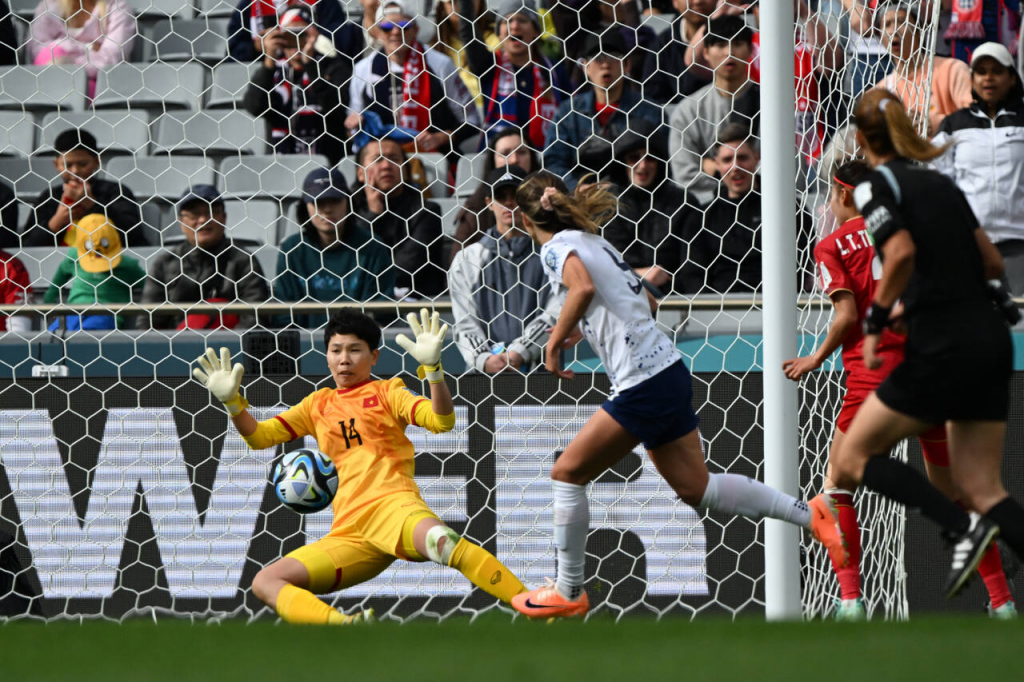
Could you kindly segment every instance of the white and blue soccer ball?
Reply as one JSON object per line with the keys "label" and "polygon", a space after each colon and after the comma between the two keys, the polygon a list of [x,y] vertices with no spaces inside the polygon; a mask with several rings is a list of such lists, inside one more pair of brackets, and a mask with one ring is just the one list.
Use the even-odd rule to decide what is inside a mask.
{"label": "white and blue soccer ball", "polygon": [[338,488],[338,475],[333,461],[326,455],[314,449],[299,449],[286,454],[282,461],[275,467],[272,477],[272,482],[278,499],[287,507],[301,514],[313,513],[330,506]]}

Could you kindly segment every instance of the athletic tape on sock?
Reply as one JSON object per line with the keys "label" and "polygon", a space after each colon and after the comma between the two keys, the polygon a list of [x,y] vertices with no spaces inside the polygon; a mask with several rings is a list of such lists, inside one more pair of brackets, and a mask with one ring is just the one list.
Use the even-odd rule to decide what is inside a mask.
{"label": "athletic tape on sock", "polygon": [[[461,537],[452,529],[444,525],[433,526],[427,533],[426,540],[426,550],[427,556],[430,560],[443,566],[447,566],[456,546]],[[438,552],[438,544],[443,537],[445,541],[443,548]]]}

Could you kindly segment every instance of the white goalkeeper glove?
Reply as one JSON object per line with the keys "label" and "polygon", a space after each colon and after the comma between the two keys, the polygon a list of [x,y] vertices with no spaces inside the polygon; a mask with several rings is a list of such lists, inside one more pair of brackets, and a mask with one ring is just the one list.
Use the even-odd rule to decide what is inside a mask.
{"label": "white goalkeeper glove", "polygon": [[420,379],[426,378],[430,383],[438,383],[443,381],[443,371],[441,365],[441,356],[443,341],[448,329],[448,324],[440,325],[439,315],[436,311],[431,315],[425,307],[420,310],[420,321],[415,313],[411,313],[406,317],[415,336],[415,343],[406,336],[400,333],[396,338],[396,342],[407,352],[420,363],[417,373]]}
{"label": "white goalkeeper glove", "polygon": [[209,348],[197,360],[199,367],[194,368],[192,372],[193,377],[207,388],[225,407],[231,416],[238,416],[249,404],[239,392],[244,368],[242,364],[236,363],[232,366],[229,348],[221,347],[219,359],[214,349]]}

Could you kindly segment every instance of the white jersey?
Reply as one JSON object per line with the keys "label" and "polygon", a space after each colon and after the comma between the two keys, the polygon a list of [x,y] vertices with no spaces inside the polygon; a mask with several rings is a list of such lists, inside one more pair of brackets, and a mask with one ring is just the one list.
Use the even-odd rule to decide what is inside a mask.
{"label": "white jersey", "polygon": [[583,333],[600,358],[612,385],[613,394],[640,384],[682,359],[670,338],[658,329],[651,313],[647,295],[640,280],[611,244],[599,236],[576,230],[565,230],[557,233],[542,247],[541,258],[555,294],[563,304],[567,290],[562,280],[564,264],[569,255],[575,253],[587,269],[596,289],[595,295],[581,322]]}

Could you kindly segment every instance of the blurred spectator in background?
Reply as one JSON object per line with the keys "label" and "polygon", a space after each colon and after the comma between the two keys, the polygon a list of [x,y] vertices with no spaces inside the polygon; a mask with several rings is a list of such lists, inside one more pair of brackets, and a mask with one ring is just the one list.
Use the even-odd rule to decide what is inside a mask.
{"label": "blurred spectator in background", "polygon": [[[335,169],[317,169],[305,177],[303,188],[303,204],[299,211],[301,231],[284,239],[277,263],[277,276],[274,282],[274,297],[283,302],[306,302],[365,301],[382,296],[389,296],[394,287],[394,273],[390,250],[375,240],[357,219],[351,218],[348,186],[341,172]],[[319,328],[328,319],[325,314],[315,315],[295,315],[279,320],[279,327],[292,323],[307,329]]]}
{"label": "blurred spectator in background", "polygon": [[17,65],[17,54],[20,44],[17,31],[14,24],[14,16],[11,12],[9,4],[6,0],[0,0],[0,66]]}
{"label": "blurred spectator in background", "polygon": [[492,16],[484,0],[471,0],[467,3],[461,3],[456,11],[456,0],[435,0],[434,20],[437,27],[436,39],[432,46],[447,55],[458,67],[460,76],[478,106],[482,105],[480,86],[479,80],[470,69],[465,49],[466,41],[460,36],[466,33],[474,35],[492,52],[498,48],[499,39],[490,20]]}
{"label": "blurred spectator in background", "polygon": [[[551,21],[564,47],[564,54],[571,65],[585,58],[592,36],[603,32],[605,28],[618,33],[624,47],[624,52],[631,57],[625,72],[627,76],[638,82],[642,80],[644,64],[650,47],[656,39],[656,33],[648,27],[640,27],[640,17],[636,0],[562,0],[549,4]],[[585,81],[586,75],[577,69],[571,69],[569,75],[577,84]]]}
{"label": "blurred spectator in background", "polygon": [[347,15],[339,0],[241,0],[230,17],[227,29],[229,57],[246,64],[264,56],[265,52],[261,38],[272,33],[278,22],[278,17],[291,7],[309,7],[313,13],[313,22],[319,33],[329,38],[339,52],[353,60],[359,56],[365,46],[363,32],[358,25],[348,20]]}
{"label": "blurred spectator in background", "polygon": [[[466,60],[472,73],[478,77],[483,100],[484,122],[483,147],[488,138],[503,127],[514,125],[524,132],[530,144],[537,149],[544,149],[548,125],[554,119],[559,104],[570,96],[570,88],[564,71],[540,52],[538,41],[544,26],[532,0],[503,0],[497,5],[495,31],[500,41],[498,48],[492,52],[484,42],[474,36],[474,25],[467,22],[460,25],[460,36],[465,46]],[[474,0],[456,0],[460,12],[472,12]]]}
{"label": "blurred spectator in background", "polygon": [[[44,297],[44,303],[91,304],[124,304],[139,300],[147,274],[135,259],[124,254],[118,231],[101,214],[91,214],[80,221],[77,227],[75,247],[68,250],[66,258],[60,264]],[[57,316],[48,327],[48,331],[107,330],[124,327],[124,316],[102,313],[80,315],[70,314]],[[63,295],[63,288],[69,281],[71,285],[67,296]]]}
{"label": "blurred spectator in background", "polygon": [[492,171],[484,180],[491,191],[487,207],[494,215],[494,226],[486,231],[482,239],[460,251],[453,261],[447,277],[455,322],[454,339],[468,367],[493,375],[508,368],[521,370],[542,360],[546,331],[556,323],[560,306],[549,285],[533,241],[523,229],[522,216],[516,205],[515,192],[528,173],[519,166],[509,165]]}
{"label": "blurred spectator in background", "polygon": [[136,21],[132,10],[125,0],[42,0],[36,9],[30,28],[30,37],[26,45],[26,57],[28,62],[35,65],[56,64],[85,65],[88,77],[87,96],[91,99],[94,95],[98,70],[129,59],[137,33]]}
{"label": "blurred spectator in background", "polygon": [[1024,295],[1024,88],[1009,51],[999,43],[987,43],[975,49],[971,63],[974,104],[949,115],[941,124],[933,142],[938,145],[953,143],[946,153],[933,162],[935,167],[951,177],[965,194],[980,224],[1003,257],[1005,276],[1014,295]]}
{"label": "blurred spectator in background", "polygon": [[849,111],[852,110],[857,99],[888,73],[892,66],[887,52],[879,38],[879,34],[874,25],[874,9],[876,2],[867,3],[862,0],[841,0],[849,22],[848,58],[843,87],[844,92],[850,99]]}
{"label": "blurred spectator in background", "polygon": [[6,182],[0,179],[0,249],[9,247],[18,248],[20,244],[18,218],[18,205],[13,188]]}
{"label": "blurred spectator in background", "polygon": [[[944,118],[955,111],[970,106],[972,102],[970,69],[966,63],[956,59],[931,55],[922,49],[923,28],[919,22],[916,7],[904,3],[892,2],[879,6],[875,14],[876,26],[880,32],[882,41],[893,60],[894,70],[878,83],[877,87],[887,89],[901,99],[907,112],[916,123],[926,116],[928,138],[934,136]],[[930,99],[926,90],[931,75],[931,88]],[[927,100],[930,109],[923,110]]]}
{"label": "blurred spectator in background", "polygon": [[689,192],[691,198],[707,204],[717,193],[718,183],[714,176],[717,168],[713,153],[717,145],[717,132],[725,122],[736,121],[744,124],[755,138],[759,133],[759,87],[748,75],[748,65],[753,53],[752,41],[753,33],[742,18],[735,16],[721,16],[710,20],[703,44],[708,64],[714,73],[714,81],[684,100],[674,111],[670,119],[670,146],[672,178]]}
{"label": "blurred spectator in background", "polygon": [[642,77],[644,99],[661,103],[675,103],[699,90],[712,80],[713,72],[706,64],[687,65],[686,58],[687,48],[695,38],[703,35],[709,17],[715,9],[717,0],[673,0],[673,7],[680,13],[672,23],[671,29],[658,35],[650,47],[650,52],[645,59]]}
{"label": "blurred spectator in background", "polygon": [[[176,203],[178,218],[185,240],[172,245],[159,254],[152,265],[143,293],[143,302],[150,303],[249,302],[256,303],[265,302],[269,296],[268,286],[259,263],[251,253],[236,245],[225,236],[226,211],[223,199],[213,186],[199,184],[186,191]],[[254,325],[255,316],[251,314],[233,314],[190,313],[152,316],[152,328],[202,329],[243,328]],[[145,316],[140,316],[139,327],[149,326]]]}
{"label": "blurred spectator in background", "polygon": [[68,129],[59,134],[54,142],[54,165],[61,180],[36,198],[24,228],[23,246],[72,246],[76,244],[75,224],[87,215],[102,214],[122,233],[122,241],[126,246],[137,247],[147,245],[139,202],[131,191],[118,182],[97,177],[100,170],[100,151],[95,137],[86,130]]}
{"label": "blurred spectator in background", "polygon": [[396,266],[394,291],[381,291],[383,295],[398,299],[435,297],[445,290],[444,245],[440,206],[433,202],[423,200],[422,193],[404,183],[403,172],[407,158],[400,144],[392,139],[368,142],[358,153],[357,176],[361,185],[354,190],[352,196],[353,211],[364,221],[375,239],[390,248],[391,258]]}
{"label": "blurred spectator in background", "polygon": [[266,119],[268,139],[277,153],[294,154],[324,154],[333,166],[344,156],[346,136],[343,131],[353,61],[336,51],[331,41],[312,25],[312,16],[308,7],[302,6],[287,10],[280,19],[280,24],[263,37],[264,57],[254,74],[244,96],[244,106],[251,115]]}
{"label": "blurred spectator in background", "polygon": [[951,56],[965,62],[971,61],[974,51],[985,43],[993,42],[1016,51],[1021,23],[1021,0],[944,0],[943,5],[952,2],[950,22],[942,37],[948,42]]}
{"label": "blurred spectator in background", "polygon": [[[756,139],[752,137],[748,128],[741,123],[728,123],[722,127],[713,159],[721,179],[718,197],[687,215],[683,230],[684,250],[688,247],[681,277],[681,288],[684,293],[731,293],[760,291],[762,282],[761,249],[761,197],[756,177],[760,158]],[[793,205],[797,216],[798,276],[801,289],[807,289],[813,282],[813,269],[804,266],[809,262],[811,221],[806,213]]]}
{"label": "blurred spectator in background", "polygon": [[349,132],[359,130],[363,112],[374,112],[386,124],[415,132],[415,151],[446,153],[458,149],[463,142],[479,133],[479,115],[454,63],[438,49],[427,49],[418,39],[417,13],[410,0],[384,0],[377,9],[376,24],[381,32],[382,48],[357,62],[351,82],[349,102],[350,112],[344,123]]}
{"label": "blurred spectator in background", "polygon": [[[9,305],[19,305],[31,303],[31,281],[28,271],[20,260],[10,253],[0,250],[0,304]],[[9,331],[28,332],[31,328],[31,321],[28,316],[20,315],[9,316],[0,314],[0,332]]]}
{"label": "blurred spectator in background", "polygon": [[611,177],[614,183],[625,190],[620,194],[619,214],[604,227],[603,235],[623,256],[624,261],[655,290],[663,294],[669,293],[675,276],[681,265],[681,236],[686,217],[693,209],[687,205],[687,193],[667,177],[668,147],[665,131],[641,120],[634,131],[625,132],[614,144],[614,155],[617,161],[617,173]]}
{"label": "blurred spectator in background", "polygon": [[[504,127],[491,137],[483,167],[482,177],[486,178],[494,169],[515,164],[530,173],[540,169],[540,159],[538,153],[524,142],[520,130],[515,127]],[[482,234],[494,226],[494,213],[487,208],[491,198],[491,188],[481,181],[474,192],[465,202],[454,221],[456,226],[451,252],[452,260],[461,249],[479,240]]]}
{"label": "blurred spectator in background", "polygon": [[618,31],[610,28],[599,35],[591,34],[583,56],[587,77],[590,87],[560,104],[553,127],[547,136],[547,145],[543,154],[545,169],[563,178],[571,192],[584,175],[603,171],[612,163],[612,144],[620,135],[631,127],[631,122],[641,119],[646,119],[656,124],[661,122],[661,110],[651,103],[642,101],[639,93],[622,75],[628,60],[625,46]]}

